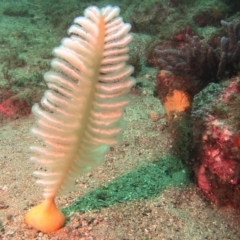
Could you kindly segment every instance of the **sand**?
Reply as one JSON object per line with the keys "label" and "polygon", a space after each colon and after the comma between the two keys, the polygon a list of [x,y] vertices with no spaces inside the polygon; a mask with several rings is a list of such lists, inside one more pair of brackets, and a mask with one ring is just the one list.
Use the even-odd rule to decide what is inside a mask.
{"label": "sand", "polygon": [[[188,170],[180,163],[174,163],[174,157],[168,157],[171,153],[172,139],[160,101],[144,91],[144,95],[138,94],[131,94],[131,105],[125,110],[125,118],[127,122],[127,128],[124,133],[124,141],[120,146],[112,148],[103,164],[85,176],[76,179],[76,190],[57,199],[57,205],[67,213],[67,222],[63,228],[51,234],[44,234],[24,224],[24,216],[28,209],[42,201],[42,190],[35,185],[32,171],[38,167],[29,161],[29,146],[38,140],[28,133],[35,120],[32,115],[22,118],[5,122],[0,127],[0,239],[28,239],[60,239],[112,240],[175,239],[192,239],[196,240],[207,239],[239,239],[239,215],[229,209],[218,209],[207,202],[186,172]],[[160,119],[156,121],[148,116],[152,110],[159,115]],[[175,164],[177,167],[171,170]]]}

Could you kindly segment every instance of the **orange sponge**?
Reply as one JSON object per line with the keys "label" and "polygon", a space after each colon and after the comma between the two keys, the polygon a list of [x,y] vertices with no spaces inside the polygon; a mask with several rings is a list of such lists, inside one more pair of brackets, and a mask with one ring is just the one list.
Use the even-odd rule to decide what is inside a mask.
{"label": "orange sponge", "polygon": [[65,221],[65,217],[63,213],[57,209],[54,200],[54,198],[48,198],[50,199],[45,199],[44,202],[34,207],[26,214],[25,218],[25,222],[32,227],[45,233],[49,233],[55,231],[59,229],[63,226]]}
{"label": "orange sponge", "polygon": [[168,119],[171,115],[171,113],[178,112],[182,112],[186,110],[186,108],[190,106],[190,103],[188,95],[183,91],[175,89],[174,89],[172,93],[167,95],[165,99],[164,106]]}

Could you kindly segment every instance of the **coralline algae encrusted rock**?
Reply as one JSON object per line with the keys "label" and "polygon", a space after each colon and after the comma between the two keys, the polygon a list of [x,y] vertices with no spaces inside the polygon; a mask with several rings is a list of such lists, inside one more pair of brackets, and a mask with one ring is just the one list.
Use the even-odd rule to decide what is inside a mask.
{"label": "coralline algae encrusted rock", "polygon": [[220,206],[231,206],[240,209],[240,108],[240,78],[236,77],[224,83],[224,85],[215,84],[211,84],[205,89],[194,97],[192,108],[191,123],[192,123],[193,143],[192,160],[198,187],[202,190],[204,194],[211,202]]}

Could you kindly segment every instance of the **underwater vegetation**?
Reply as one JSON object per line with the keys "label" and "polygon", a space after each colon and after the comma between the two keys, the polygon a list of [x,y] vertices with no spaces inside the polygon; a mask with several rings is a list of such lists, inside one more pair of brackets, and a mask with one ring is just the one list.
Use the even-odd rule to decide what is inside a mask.
{"label": "underwater vegetation", "polygon": [[[166,114],[172,126],[175,140],[175,142],[173,150],[194,170],[196,179],[198,186],[212,203],[221,206],[230,206],[239,209],[239,176],[240,163],[239,146],[239,136],[240,128],[238,122],[240,112],[238,104],[239,102],[239,79],[238,75],[240,70],[240,19],[232,17],[231,21],[223,20],[219,21],[226,32],[227,36],[221,35],[222,31],[214,34],[207,39],[197,35],[195,29],[187,26],[173,35],[172,47],[169,48],[162,44],[158,44],[149,58],[149,63],[159,68],[155,90],[155,94],[161,101],[165,108]],[[212,21],[202,15],[193,18],[200,27],[205,27],[204,18],[207,23],[211,22],[213,26],[216,25],[216,20]],[[180,149],[183,149],[182,155]],[[191,149],[186,151],[186,148]]]}
{"label": "underwater vegetation", "polygon": [[197,36],[190,36],[187,34],[182,38],[183,46],[179,49],[163,49],[165,50],[155,49],[157,56],[159,56],[157,63],[160,69],[171,71],[171,75],[175,74],[181,77],[175,76],[170,82],[163,78],[158,77],[156,88],[156,93],[164,103],[167,94],[172,94],[172,92],[177,90],[183,92],[191,103],[193,96],[205,87],[211,82],[217,82],[225,78],[225,79],[235,75],[240,69],[240,20],[235,19],[231,22],[221,21],[222,25],[227,28],[229,37],[223,37],[219,38],[219,44],[214,48]]}
{"label": "underwater vegetation", "polygon": [[[31,146],[32,160],[40,164],[42,169],[33,174],[38,178],[37,183],[44,188],[44,203],[34,208],[26,216],[26,223],[46,233],[54,231],[62,227],[65,222],[65,216],[70,216],[74,212],[85,212],[89,210],[99,209],[127,201],[153,198],[159,195],[166,186],[181,186],[179,179],[185,179],[184,184],[190,183],[185,177],[190,173],[192,182],[196,184],[208,200],[218,206],[229,206],[239,209],[240,157],[239,71],[240,67],[240,38],[239,1],[162,0],[122,1],[110,1],[120,6],[122,18],[132,26],[130,38],[130,25],[122,22],[118,15],[119,8],[102,8],[106,1],[64,1],[24,1],[6,1],[0,13],[11,23],[11,19],[18,19],[19,27],[8,31],[3,29],[0,38],[0,75],[0,122],[9,118],[13,119],[30,114],[30,110],[34,102],[38,102],[45,88],[48,87],[40,103],[32,108],[38,123],[31,131],[43,141],[43,145]],[[64,216],[56,207],[54,199],[61,191],[70,190],[75,178],[78,174],[90,171],[104,160],[104,156],[112,147],[121,142],[121,135],[125,127],[122,117],[129,100],[127,96],[128,92],[142,98],[154,95],[160,99],[165,110],[165,114],[149,110],[149,114],[158,135],[162,134],[163,129],[170,133],[172,141],[169,145],[170,156],[160,157],[154,162],[122,176],[90,192],[63,209]],[[53,53],[56,58],[51,63],[51,70],[42,77],[42,73],[48,71],[51,56],[51,50],[65,33],[72,19],[90,5],[97,5],[100,9],[87,10],[84,18],[79,18],[70,29],[70,38],[64,38],[60,47],[55,49]],[[55,160],[62,160],[63,164],[55,164]],[[57,225],[48,224],[49,220]],[[159,147],[157,140],[154,146]]]}

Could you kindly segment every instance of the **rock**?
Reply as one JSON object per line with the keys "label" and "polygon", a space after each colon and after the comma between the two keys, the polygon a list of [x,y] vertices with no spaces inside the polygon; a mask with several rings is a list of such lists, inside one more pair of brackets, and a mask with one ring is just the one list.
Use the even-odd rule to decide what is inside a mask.
{"label": "rock", "polygon": [[236,77],[220,85],[212,83],[205,89],[194,97],[192,108],[191,120],[193,140],[193,148],[192,159],[198,186],[202,190],[204,194],[211,202],[220,206],[230,206],[236,208],[240,208],[240,112],[239,108],[240,104],[240,78]]}

